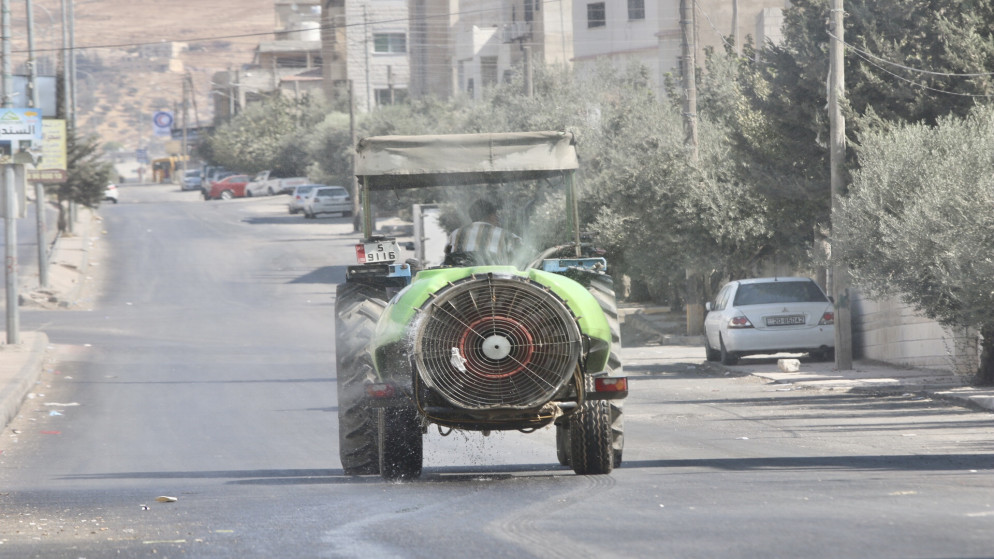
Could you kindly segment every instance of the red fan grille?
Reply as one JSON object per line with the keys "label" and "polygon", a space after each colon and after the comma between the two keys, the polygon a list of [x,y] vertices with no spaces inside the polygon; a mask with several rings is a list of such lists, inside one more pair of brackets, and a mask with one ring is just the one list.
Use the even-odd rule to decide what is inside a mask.
{"label": "red fan grille", "polygon": [[494,276],[488,275],[472,276],[441,290],[422,309],[423,315],[417,326],[414,341],[415,357],[422,380],[456,406],[471,409],[506,408],[526,409],[538,407],[547,402],[571,378],[581,351],[579,328],[571,312],[559,298],[542,286],[520,276]]}

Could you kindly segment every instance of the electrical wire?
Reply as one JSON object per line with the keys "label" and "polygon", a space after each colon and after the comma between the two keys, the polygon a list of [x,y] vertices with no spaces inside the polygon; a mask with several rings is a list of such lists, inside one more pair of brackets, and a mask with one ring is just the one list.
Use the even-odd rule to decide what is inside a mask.
{"label": "electrical wire", "polygon": [[916,87],[937,93],[974,98],[992,98],[994,95],[972,94],[962,93],[939,89],[922,84],[905,77],[899,75],[876,63],[875,61],[859,52],[855,52],[858,56],[881,71],[909,84]]}
{"label": "electrical wire", "polygon": [[[908,71],[935,76],[944,77],[987,77],[994,76],[994,72],[988,73],[955,73],[937,72],[921,69],[911,67],[882,58],[848,43],[843,40],[842,42],[845,47],[860,55],[865,59],[872,59],[884,64],[896,67]],[[840,40],[830,31],[826,31],[831,39]]]}
{"label": "electrical wire", "polygon": [[[199,37],[188,39],[163,39],[125,43],[112,43],[93,45],[82,45],[70,47],[35,49],[36,53],[43,52],[76,51],[111,48],[131,48],[173,42],[194,43],[276,35],[288,32],[284,30],[274,30],[270,31],[229,35],[222,35],[207,37]],[[329,30],[397,23],[409,23],[412,19],[408,17],[401,17],[352,23],[323,25],[313,28],[319,30]],[[499,13],[504,7],[499,6],[495,8],[483,8],[471,10],[449,12],[438,14],[426,15],[419,19],[430,20],[437,19],[444,20],[453,16],[463,16],[493,13]],[[561,3],[565,0],[537,0],[540,4],[544,5]],[[12,51],[12,53],[22,54],[29,52],[25,49]]]}

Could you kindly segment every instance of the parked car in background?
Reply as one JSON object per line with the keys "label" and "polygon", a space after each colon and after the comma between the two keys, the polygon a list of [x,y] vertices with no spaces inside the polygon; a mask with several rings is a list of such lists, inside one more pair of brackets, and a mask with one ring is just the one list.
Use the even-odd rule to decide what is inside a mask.
{"label": "parked car in background", "polygon": [[249,181],[248,175],[230,175],[218,181],[211,183],[210,188],[205,194],[205,200],[215,200],[217,199],[226,200],[245,196],[245,188]]}
{"label": "parked car in background", "polygon": [[267,170],[259,173],[252,179],[246,189],[246,196],[270,196],[278,194],[289,193],[293,186],[308,184],[310,181],[305,177],[287,177],[283,176],[277,172]]}
{"label": "parked car in background", "polygon": [[293,186],[290,195],[290,199],[288,203],[288,209],[290,214],[297,214],[304,210],[304,205],[306,194],[315,188],[325,185],[308,184]]}
{"label": "parked car in background", "polygon": [[182,190],[196,190],[201,189],[203,182],[203,171],[199,169],[190,169],[185,173],[181,187]]}
{"label": "parked car in background", "polygon": [[117,186],[114,184],[108,184],[105,190],[103,201],[111,201],[115,204],[118,204],[119,195]]}
{"label": "parked car in background", "polygon": [[340,186],[327,186],[321,185],[316,188],[310,190],[305,197],[303,211],[305,218],[314,218],[319,214],[339,213],[345,216],[351,216],[353,209],[352,200],[347,190]]}
{"label": "parked car in background", "polygon": [[724,286],[713,301],[706,304],[708,313],[705,319],[705,347],[708,361],[720,361],[727,365],[734,365],[740,357],[753,354],[794,353],[809,353],[814,359],[827,360],[834,355],[834,312],[833,303],[812,279],[796,277],[770,277],[732,281]]}

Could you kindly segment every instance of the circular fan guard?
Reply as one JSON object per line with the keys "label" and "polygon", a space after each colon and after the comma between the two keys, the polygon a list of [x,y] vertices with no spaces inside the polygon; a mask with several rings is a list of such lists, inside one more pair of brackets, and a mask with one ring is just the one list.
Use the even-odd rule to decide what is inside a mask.
{"label": "circular fan guard", "polygon": [[454,405],[468,409],[509,408],[528,409],[543,405],[571,378],[581,350],[579,329],[571,312],[557,296],[527,278],[515,276],[499,277],[488,275],[470,277],[442,289],[422,309],[424,313],[417,326],[414,341],[415,357],[422,379]]}

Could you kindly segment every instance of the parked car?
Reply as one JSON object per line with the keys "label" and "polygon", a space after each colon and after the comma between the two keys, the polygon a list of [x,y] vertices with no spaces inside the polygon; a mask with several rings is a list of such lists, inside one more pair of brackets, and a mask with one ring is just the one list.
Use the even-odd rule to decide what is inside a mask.
{"label": "parked car", "polygon": [[753,354],[794,353],[809,353],[814,359],[827,360],[834,355],[834,310],[832,302],[815,282],[808,278],[792,277],[770,277],[732,281],[724,286],[713,301],[706,304],[708,313],[705,319],[705,347],[708,361],[720,361],[727,365],[734,365],[740,357]]}
{"label": "parked car", "polygon": [[212,200],[219,199],[226,200],[245,196],[245,188],[251,178],[246,175],[231,175],[222,180],[211,183],[209,191],[205,192],[204,196],[206,200]]}
{"label": "parked car", "polygon": [[267,170],[259,173],[253,178],[246,188],[246,196],[262,196],[289,193],[293,186],[308,184],[310,181],[305,177],[285,177],[274,171]]}
{"label": "parked car", "polygon": [[308,184],[295,186],[290,193],[290,199],[288,205],[289,214],[297,214],[304,210],[305,195],[315,188],[325,185]]}
{"label": "parked car", "polygon": [[118,204],[119,195],[117,186],[114,184],[108,184],[105,190],[103,201],[111,201],[115,204]]}
{"label": "parked car", "polygon": [[196,190],[201,189],[203,182],[203,172],[199,169],[190,169],[185,173],[181,187],[182,190]]}
{"label": "parked car", "polygon": [[352,200],[347,190],[340,186],[320,186],[309,191],[305,198],[303,211],[306,218],[314,218],[319,214],[339,213],[343,216],[351,216],[353,209]]}

